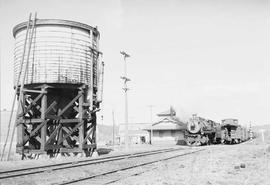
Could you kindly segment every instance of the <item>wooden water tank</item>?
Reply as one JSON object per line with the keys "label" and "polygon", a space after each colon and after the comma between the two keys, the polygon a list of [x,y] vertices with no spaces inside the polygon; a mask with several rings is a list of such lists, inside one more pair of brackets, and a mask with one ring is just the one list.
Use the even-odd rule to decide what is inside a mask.
{"label": "wooden water tank", "polygon": [[[58,83],[63,84],[92,84],[91,81],[94,75],[95,69],[93,69],[94,56],[93,51],[98,51],[99,33],[96,28],[94,28],[88,25],[73,21],[50,19],[38,19],[36,22],[34,35],[30,53],[29,64],[26,78],[25,85],[30,84]],[[20,68],[20,64],[22,59],[24,43],[27,27],[27,22],[23,22],[23,23],[16,25],[13,30],[13,35],[15,39],[14,64],[14,84],[16,83]],[[25,56],[24,65],[26,62],[26,58]]]}

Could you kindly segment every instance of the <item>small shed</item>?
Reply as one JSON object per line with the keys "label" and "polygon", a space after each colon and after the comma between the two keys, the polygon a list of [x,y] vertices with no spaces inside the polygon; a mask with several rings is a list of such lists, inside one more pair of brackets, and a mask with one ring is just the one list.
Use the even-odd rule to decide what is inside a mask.
{"label": "small shed", "polygon": [[[144,129],[151,126],[151,123],[129,123],[128,126],[128,142],[131,144],[142,144],[149,143],[150,136],[146,130]],[[127,124],[123,123],[119,125],[119,131],[118,140],[120,144],[124,144],[125,143],[126,131],[126,125]]]}

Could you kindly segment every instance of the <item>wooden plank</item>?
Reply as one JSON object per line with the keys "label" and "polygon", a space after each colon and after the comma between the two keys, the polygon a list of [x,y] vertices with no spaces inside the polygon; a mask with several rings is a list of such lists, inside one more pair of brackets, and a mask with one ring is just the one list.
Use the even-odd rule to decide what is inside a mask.
{"label": "wooden plank", "polygon": [[89,103],[83,103],[83,106],[86,107],[90,107],[92,105]]}
{"label": "wooden plank", "polygon": [[78,123],[81,121],[78,119],[61,119],[60,122],[61,123],[63,124],[68,123]]}
{"label": "wooden plank", "polygon": [[[78,153],[83,152],[84,149],[96,148],[96,144],[91,144],[89,145],[83,145],[83,149],[77,148],[61,148],[60,147],[60,152],[63,153],[71,153],[75,152]],[[57,146],[54,148],[57,149],[59,149],[59,148],[57,148]]]}
{"label": "wooden plank", "polygon": [[45,148],[46,152],[48,150],[53,150],[62,148],[64,146],[58,145],[46,145]]}
{"label": "wooden plank", "polygon": [[30,138],[34,136],[36,133],[37,132],[44,126],[45,122],[46,122],[47,124],[48,120],[45,120],[45,121],[35,128],[29,135],[24,137],[24,143],[23,141],[24,144],[28,142]]}
{"label": "wooden plank", "polygon": [[30,103],[25,110],[24,113],[18,115],[20,116],[24,116],[22,115],[27,114],[33,105],[36,105],[37,101],[43,96],[43,94],[39,94],[34,100],[30,99],[29,98],[30,102]]}
{"label": "wooden plank", "polygon": [[46,115],[46,119],[57,120],[61,120],[61,117],[60,116],[52,115]]}
{"label": "wooden plank", "polygon": [[64,147],[70,148],[73,148],[77,146],[76,143],[76,141],[72,140],[72,138],[71,137],[67,137],[66,139],[66,143],[65,144],[69,145]]}
{"label": "wooden plank", "polygon": [[64,136],[64,137],[60,139],[59,143],[61,143],[67,138],[71,136],[69,135],[72,135],[83,123],[83,121],[79,123],[70,131],[72,132],[70,132]]}
{"label": "wooden plank", "polygon": [[[35,103],[34,105],[36,106],[37,110],[40,110],[41,107],[39,107],[41,106]],[[33,100],[29,98],[30,104],[32,104],[34,100]],[[38,100],[37,99],[37,101],[38,101]]]}
{"label": "wooden plank", "polygon": [[73,108],[76,112],[80,112],[79,111],[78,107],[74,106]]}
{"label": "wooden plank", "polygon": [[73,104],[78,98],[82,96],[82,93],[78,93],[78,95],[66,106],[63,110],[59,112],[58,116],[60,116]]}
{"label": "wooden plank", "polygon": [[38,136],[34,138],[40,143],[42,142],[40,137]]}
{"label": "wooden plank", "polygon": [[87,135],[84,139],[82,144],[85,144],[87,140],[93,132],[94,128],[93,130],[93,126],[89,131]]}
{"label": "wooden plank", "polygon": [[[84,96],[82,95],[79,99],[79,114],[78,119],[79,117],[80,121],[84,123],[83,116],[83,110]],[[84,127],[83,125],[79,127],[79,148],[82,149],[84,138],[85,133],[84,131]]]}
{"label": "wooden plank", "polygon": [[63,131],[65,131],[65,133],[69,133],[71,130],[66,127],[62,127]]}
{"label": "wooden plank", "polygon": [[87,128],[87,130],[88,130],[95,126],[92,122]]}
{"label": "wooden plank", "polygon": [[45,114],[49,113],[53,108],[54,110],[55,105],[57,105],[57,102],[55,100],[52,104],[51,102],[51,105],[46,109]]}
{"label": "wooden plank", "polygon": [[[40,148],[41,150],[45,150],[46,139],[47,133],[47,122],[44,122],[44,126],[41,129],[41,140],[40,144],[41,142]],[[43,94],[41,101],[41,119],[45,119],[46,115],[47,105],[47,94]],[[43,88],[42,91],[44,91],[47,89]]]}
{"label": "wooden plank", "polygon": [[74,140],[77,140],[75,141],[79,142],[79,140],[77,136],[72,136]]}
{"label": "wooden plank", "polygon": [[[24,146],[24,143],[23,138],[26,130],[24,124],[20,124],[18,125],[17,126],[17,147],[20,146]],[[18,106],[20,109],[17,114],[17,116],[20,110],[20,114],[23,114],[24,110],[23,108],[25,103],[25,96],[22,94],[20,95],[21,103],[22,106]],[[15,118],[18,120],[19,117]]]}
{"label": "wooden plank", "polygon": [[17,126],[23,123],[28,124],[32,124],[41,123],[45,120],[41,119],[23,119],[21,118],[16,121],[17,125]]}
{"label": "wooden plank", "polygon": [[55,129],[52,134],[51,134],[46,142],[45,146],[48,145],[55,136],[57,132],[62,126],[60,123],[56,129],[55,127]]}
{"label": "wooden plank", "polygon": [[68,148],[61,148],[60,151],[62,153],[75,153],[73,152],[79,153],[83,152],[83,150],[79,148],[74,148],[70,149]]}
{"label": "wooden plank", "polygon": [[28,105],[27,110],[30,105],[31,107],[31,103],[33,105],[35,105],[39,99],[41,99],[44,94],[39,94],[34,100],[30,99],[31,102],[29,106]]}
{"label": "wooden plank", "polygon": [[87,145],[86,143],[84,146],[83,144],[83,149],[96,148],[96,144],[89,144]]}
{"label": "wooden plank", "polygon": [[[24,123],[27,124],[34,124],[41,123],[45,120],[43,119],[38,118],[36,119],[23,119],[21,118],[16,121],[17,125]],[[59,119],[53,119],[56,118],[60,118],[57,116],[55,117],[51,116],[47,116],[46,119],[57,120],[58,120],[60,121],[58,122],[63,124],[68,123],[77,123],[81,121],[78,119],[63,119],[59,120]]]}
{"label": "wooden plank", "polygon": [[61,144],[59,142],[60,138],[64,137],[63,136],[63,126],[60,130],[59,128],[59,131],[56,137],[58,138],[56,138],[57,140],[57,144]]}
{"label": "wooden plank", "polygon": [[27,92],[36,93],[45,93],[43,91],[35,90],[23,89],[23,92]]}

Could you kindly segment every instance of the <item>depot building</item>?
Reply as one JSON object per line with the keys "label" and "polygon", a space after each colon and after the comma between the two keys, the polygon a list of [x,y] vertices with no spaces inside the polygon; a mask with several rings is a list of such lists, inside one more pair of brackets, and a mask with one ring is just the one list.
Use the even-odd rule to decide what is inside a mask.
{"label": "depot building", "polygon": [[159,117],[159,121],[144,129],[148,131],[151,143],[155,145],[156,144],[184,144],[184,135],[186,128],[186,123],[182,122],[177,116],[176,118],[176,113],[174,109],[172,107],[167,111],[163,112],[157,115]]}

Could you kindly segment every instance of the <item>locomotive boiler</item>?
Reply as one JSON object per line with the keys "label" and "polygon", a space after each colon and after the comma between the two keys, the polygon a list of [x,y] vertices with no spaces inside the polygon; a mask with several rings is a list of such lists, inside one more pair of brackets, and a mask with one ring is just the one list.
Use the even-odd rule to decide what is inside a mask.
{"label": "locomotive boiler", "polygon": [[220,124],[208,119],[203,118],[196,115],[192,115],[194,116],[188,121],[187,125],[187,129],[185,133],[185,135],[186,143],[189,145],[206,145],[210,144],[219,143],[221,139],[220,130]]}

